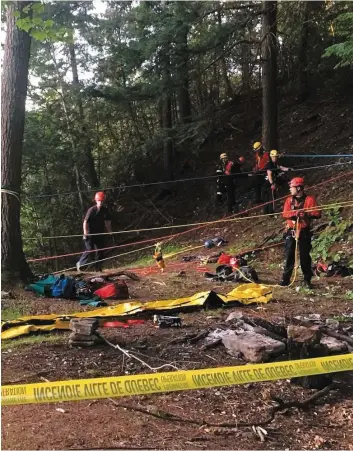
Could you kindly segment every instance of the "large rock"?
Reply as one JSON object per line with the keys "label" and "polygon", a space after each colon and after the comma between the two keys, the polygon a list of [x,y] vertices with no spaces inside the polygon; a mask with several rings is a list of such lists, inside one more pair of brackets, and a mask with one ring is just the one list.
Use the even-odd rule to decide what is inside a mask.
{"label": "large rock", "polygon": [[290,325],[287,329],[288,340],[292,340],[293,342],[300,343],[311,343],[309,344],[319,343],[321,337],[321,333],[318,327],[306,327],[302,326]]}
{"label": "large rock", "polygon": [[222,341],[229,353],[235,357],[238,357],[240,353],[246,361],[257,363],[267,361],[270,357],[278,355],[284,352],[286,348],[285,344],[269,337],[252,332],[246,331],[240,334],[236,334],[233,330],[233,334],[228,334],[222,337]]}
{"label": "large rock", "polygon": [[323,336],[319,342],[327,347],[330,354],[335,353],[347,352],[348,348],[347,343],[341,341],[333,337],[327,336]]}

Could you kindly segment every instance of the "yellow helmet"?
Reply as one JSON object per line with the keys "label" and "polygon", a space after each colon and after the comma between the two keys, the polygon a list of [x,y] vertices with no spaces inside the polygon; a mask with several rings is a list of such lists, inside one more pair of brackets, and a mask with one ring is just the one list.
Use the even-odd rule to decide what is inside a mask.
{"label": "yellow helmet", "polygon": [[260,149],[261,145],[262,146],[261,142],[256,142],[253,144],[253,148],[256,152],[256,150]]}
{"label": "yellow helmet", "polygon": [[227,153],[221,153],[220,155],[220,159],[224,159],[228,158],[228,157]]}
{"label": "yellow helmet", "polygon": [[276,150],[271,150],[270,153],[270,157],[278,157],[278,151]]}

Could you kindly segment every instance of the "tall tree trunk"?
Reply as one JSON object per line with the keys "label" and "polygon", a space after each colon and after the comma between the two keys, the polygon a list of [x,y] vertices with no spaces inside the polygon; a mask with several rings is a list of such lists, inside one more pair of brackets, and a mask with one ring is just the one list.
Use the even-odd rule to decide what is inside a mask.
{"label": "tall tree trunk", "polygon": [[3,281],[8,282],[26,281],[32,274],[24,255],[20,224],[20,203],[19,196],[21,181],[22,153],[25,117],[25,106],[27,91],[31,38],[28,33],[20,30],[16,27],[14,14],[16,10],[20,12],[30,3],[23,1],[9,3],[7,7],[7,16],[6,23],[7,29],[4,50],[4,62],[1,89],[1,105],[2,109],[1,122],[1,166],[2,188],[18,193],[18,197],[2,191],[1,214],[2,219],[1,236],[1,266]]}
{"label": "tall tree trunk", "polygon": [[173,180],[174,176],[174,159],[173,142],[171,138],[172,120],[172,103],[170,89],[171,78],[170,75],[170,63],[169,46],[163,53],[162,58],[163,69],[164,85],[163,112],[163,127],[165,134],[164,145],[163,149],[164,163],[164,172],[165,180]]}
{"label": "tall tree trunk", "polygon": [[262,69],[262,105],[263,109],[262,120],[262,142],[266,150],[277,149],[277,124],[278,120],[277,111],[277,49],[276,40],[277,26],[276,22],[277,18],[277,1],[263,1],[263,7],[264,11],[262,24],[263,32],[262,57],[263,62]]}
{"label": "tall tree trunk", "polygon": [[308,62],[307,59],[308,48],[309,26],[309,15],[310,1],[303,1],[303,19],[301,33],[300,44],[298,58],[298,72],[298,84],[299,96],[301,101],[305,101],[308,97],[309,93],[307,71]]}
{"label": "tall tree trunk", "polygon": [[64,113],[66,122],[68,135],[72,149],[72,155],[73,155],[75,179],[81,210],[83,213],[85,210],[85,204],[83,196],[82,181],[82,174],[79,168],[79,157],[75,141],[74,133],[71,126],[71,122],[69,112],[67,105],[65,96],[66,94],[65,85],[58,66],[56,58],[54,46],[50,44],[49,50],[54,66],[56,70],[58,81],[60,88],[60,92],[59,92]]}
{"label": "tall tree trunk", "polygon": [[[188,39],[189,28],[187,24],[180,22],[176,41],[177,63],[178,81],[180,85],[178,89],[178,99],[180,118],[182,123],[185,124],[191,122],[191,106],[189,88],[189,77],[188,62],[189,58],[188,45],[187,37]],[[186,6],[184,2],[177,2],[176,4],[179,10],[182,15]]]}
{"label": "tall tree trunk", "polygon": [[80,86],[79,82],[77,64],[75,48],[74,43],[69,43],[69,49],[71,68],[73,76],[73,85],[75,89],[75,99],[77,103],[79,116],[79,125],[81,128],[81,140],[80,140],[83,144],[82,154],[84,156],[88,179],[89,184],[93,187],[96,188],[100,186],[99,180],[96,171],[92,154],[93,147],[92,142],[89,136],[86,124],[82,100],[80,90]]}
{"label": "tall tree trunk", "polygon": [[[232,99],[234,94],[228,75],[226,61],[224,55],[221,55],[220,60],[222,77],[224,82],[225,90],[226,95],[228,99]],[[218,25],[221,33],[222,25],[221,8],[221,4],[222,3],[218,2],[216,3],[217,7],[217,13]],[[223,48],[222,47],[220,50],[221,54],[223,50]]]}
{"label": "tall tree trunk", "polygon": [[249,44],[243,43],[241,49],[241,56],[242,78],[242,92],[247,95],[250,91],[250,61],[251,57],[250,46]]}

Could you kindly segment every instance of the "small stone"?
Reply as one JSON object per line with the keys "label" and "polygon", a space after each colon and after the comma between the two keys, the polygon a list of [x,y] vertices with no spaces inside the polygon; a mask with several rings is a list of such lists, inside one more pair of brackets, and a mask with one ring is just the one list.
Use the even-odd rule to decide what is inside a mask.
{"label": "small stone", "polygon": [[326,325],[331,328],[336,329],[340,328],[339,327],[339,321],[334,319],[329,318],[327,319],[326,320]]}

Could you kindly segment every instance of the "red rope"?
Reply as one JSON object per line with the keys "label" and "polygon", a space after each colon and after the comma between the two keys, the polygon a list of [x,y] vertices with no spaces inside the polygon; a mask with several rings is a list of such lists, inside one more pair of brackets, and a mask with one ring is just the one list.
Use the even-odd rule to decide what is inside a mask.
{"label": "red rope", "polygon": [[[208,226],[210,224],[204,224],[199,226],[174,234],[166,236],[148,239],[126,244],[117,245],[100,249],[100,251],[108,250],[140,244],[148,243],[149,242],[175,238],[187,233],[195,231]],[[82,255],[82,252],[78,252],[74,253],[70,253],[52,256],[48,257],[44,257],[33,259],[28,259],[27,262],[33,262],[42,261],[66,257],[78,255]],[[239,216],[254,210],[256,210],[266,205],[274,203],[272,200],[258,205],[254,206],[242,211],[224,218],[227,219]],[[353,174],[353,170],[338,176],[333,177],[329,179],[307,188],[310,189],[323,185],[347,176]],[[284,199],[288,197],[288,195],[286,195],[274,200],[277,202]],[[86,251],[89,252],[96,252],[96,250]]]}

